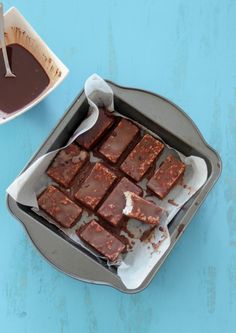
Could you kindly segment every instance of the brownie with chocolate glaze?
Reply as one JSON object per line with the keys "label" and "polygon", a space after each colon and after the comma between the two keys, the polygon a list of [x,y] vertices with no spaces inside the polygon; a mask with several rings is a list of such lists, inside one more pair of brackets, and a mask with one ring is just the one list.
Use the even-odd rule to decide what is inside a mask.
{"label": "brownie with chocolate glaze", "polygon": [[161,208],[152,202],[142,198],[134,193],[128,191],[124,193],[126,200],[126,205],[123,211],[124,214],[129,217],[140,221],[144,223],[154,225],[158,225],[160,220],[160,216],[161,216],[163,212],[162,208]]}
{"label": "brownie with chocolate glaze", "polygon": [[118,225],[121,221],[124,215],[123,214],[123,210],[125,206],[125,197],[124,192],[126,191],[130,191],[138,195],[142,195],[142,189],[138,186],[133,183],[125,177],[123,177],[110,194],[99,209],[98,210],[98,214],[104,219],[114,226]]}
{"label": "brownie with chocolate glaze", "polygon": [[115,261],[121,253],[121,252],[125,250],[126,246],[116,237],[99,224],[96,220],[93,220],[88,223],[82,228],[77,230],[76,232],[79,237],[88,244],[101,254],[111,261]]}
{"label": "brownie with chocolate glaze", "polygon": [[186,166],[183,162],[177,159],[172,155],[169,155],[164,161],[159,168],[148,182],[147,187],[153,192],[161,199],[163,199],[170,191],[184,173]]}
{"label": "brownie with chocolate glaze", "polygon": [[83,150],[75,144],[70,144],[69,146],[59,152],[56,156],[51,164],[47,170],[47,175],[53,179],[57,183],[67,188],[71,183],[75,177],[89,159],[89,153]]}
{"label": "brownie with chocolate glaze", "polygon": [[116,127],[111,133],[104,143],[102,145],[99,150],[99,151],[106,159],[115,164],[119,159],[132,142],[137,136],[139,132],[139,128],[134,124],[130,121],[124,118],[122,118]]}
{"label": "brownie with chocolate glaze", "polygon": [[113,171],[112,171],[101,163],[97,162],[94,166],[90,173],[81,185],[79,189],[75,194],[75,198],[80,202],[89,208],[94,210],[103,198],[109,189],[117,178]]}
{"label": "brownie with chocolate glaze", "polygon": [[88,150],[89,150],[95,146],[96,144],[101,138],[108,130],[113,124],[115,120],[114,116],[108,114],[108,112],[104,108],[100,108],[99,111],[99,115],[97,120],[94,126],[89,130],[79,136],[76,140],[79,145]]}
{"label": "brownie with chocolate glaze", "polygon": [[50,184],[45,191],[39,196],[38,201],[39,208],[45,212],[55,221],[59,223],[62,227],[66,228],[70,228],[78,221],[81,216],[82,212],[82,208],[75,203],[71,200],[63,193],[55,187]]}
{"label": "brownie with chocolate glaze", "polygon": [[121,165],[120,169],[129,176],[136,181],[140,181],[150,168],[153,164],[164,148],[164,144],[150,135],[146,134],[130,153]]}

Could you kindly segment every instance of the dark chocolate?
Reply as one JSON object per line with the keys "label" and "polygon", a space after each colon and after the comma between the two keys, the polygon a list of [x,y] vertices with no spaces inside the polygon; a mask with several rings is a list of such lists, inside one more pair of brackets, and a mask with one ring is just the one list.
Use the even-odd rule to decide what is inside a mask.
{"label": "dark chocolate", "polygon": [[103,198],[117,177],[113,172],[102,164],[98,162],[94,166],[92,170],[88,176],[81,185],[78,191],[76,192],[75,197],[76,199],[89,208],[94,210]]}
{"label": "dark chocolate", "polygon": [[8,57],[11,69],[15,77],[13,78],[5,77],[6,70],[5,68],[2,50],[0,47],[0,111],[9,114],[19,110],[27,105],[37,98],[47,87],[50,83],[50,79],[44,69],[34,56],[24,47],[15,43],[7,46]]}
{"label": "dark chocolate", "polygon": [[124,177],[121,180],[116,186],[113,190],[99,209],[98,212],[101,217],[115,226],[119,223],[120,223],[123,217],[123,210],[125,206],[126,201],[125,199],[124,192],[129,191],[136,193],[137,195],[141,195],[142,193],[142,189],[136,185],[131,182],[131,181]]}
{"label": "dark chocolate", "polygon": [[162,151],[164,147],[163,143],[162,143],[150,135],[146,134],[130,153],[125,160],[121,165],[120,169],[125,173],[135,180],[140,181],[155,161],[156,159]]}
{"label": "dark chocolate", "polygon": [[149,181],[148,180],[147,186],[150,190],[156,194],[160,199],[163,199],[170,191],[183,174],[185,170],[185,164],[171,155],[169,155],[162,164]]}
{"label": "dark chocolate", "polygon": [[52,163],[49,167],[47,171],[48,176],[49,176],[55,181],[59,184],[65,187],[68,187],[77,174],[88,160],[89,156],[88,152],[82,150],[75,144],[71,144],[66,148],[60,151],[56,156]]}
{"label": "dark chocolate", "polygon": [[38,204],[40,208],[44,211],[54,220],[59,223],[62,227],[66,228],[70,228],[78,221],[81,216],[82,212],[82,208],[80,207],[55,187],[50,184],[45,191],[39,196],[38,200]]}
{"label": "dark chocolate", "polygon": [[97,120],[95,124],[92,128],[81,135],[75,140],[83,147],[88,150],[94,147],[104,134],[113,124],[115,120],[114,116],[108,114],[105,109],[101,108],[99,110],[99,115]]}
{"label": "dark chocolate", "polygon": [[85,227],[76,231],[77,235],[84,241],[87,243],[101,254],[108,258],[111,261],[115,261],[126,246],[118,239],[99,224],[95,219],[85,225]]}
{"label": "dark chocolate", "polygon": [[126,202],[126,206],[124,210],[123,211],[124,214],[129,217],[138,220],[147,224],[155,225],[159,224],[160,218],[161,215],[163,211],[160,207],[153,203],[149,201],[142,198],[134,193],[130,192],[125,192]]}
{"label": "dark chocolate", "polygon": [[139,128],[130,121],[124,118],[122,118],[119,123],[99,149],[99,152],[108,160],[113,163],[116,163],[121,156],[131,143],[138,134],[139,132]]}

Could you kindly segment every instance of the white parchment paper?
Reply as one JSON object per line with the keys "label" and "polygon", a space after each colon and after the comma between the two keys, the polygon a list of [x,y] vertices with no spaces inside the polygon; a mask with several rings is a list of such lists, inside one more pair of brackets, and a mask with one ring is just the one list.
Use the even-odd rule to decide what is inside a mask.
{"label": "white parchment paper", "polygon": [[[168,224],[182,207],[201,187],[205,182],[207,178],[207,166],[203,159],[196,156],[186,156],[165,144],[164,151],[156,163],[156,169],[170,152],[182,160],[187,166],[182,182],[177,184],[174,188],[164,200],[160,200],[154,196],[145,192],[147,179],[138,183],[144,190],[144,197],[154,202],[158,205],[163,208],[165,212],[162,217],[160,227],[153,230],[149,237],[144,241],[140,241],[140,238],[150,227],[134,220],[130,219],[127,226],[128,230],[134,235],[128,237],[133,246],[131,251],[126,254],[117,264],[117,273],[126,287],[130,289],[138,288],[163,255],[167,250],[170,244],[170,238],[168,230]],[[51,182],[45,172],[57,152],[66,147],[62,147],[54,151],[46,154],[38,159],[25,171],[8,187],[7,191],[17,202],[31,207],[41,215],[45,215],[38,210],[37,199],[37,194]],[[99,112],[98,107],[105,106],[110,112],[114,111],[114,104],[113,93],[111,89],[105,81],[96,74],[94,74],[85,81],[85,92],[90,106],[88,116],[79,126],[73,135],[68,141],[67,146],[71,143],[80,135],[91,128],[97,121]],[[73,229],[64,229],[60,227],[54,222],[46,217],[50,222],[55,224],[74,241],[85,247],[82,241],[75,234],[76,225]],[[157,135],[141,125],[138,124],[143,132],[147,132],[160,139]],[[95,162],[97,158],[90,152],[90,159]],[[84,212],[81,221],[89,219]],[[102,257],[95,253],[100,261]],[[116,112],[113,113],[116,115],[122,116]],[[94,252],[90,247],[89,251]],[[90,215],[89,220],[93,219]]]}

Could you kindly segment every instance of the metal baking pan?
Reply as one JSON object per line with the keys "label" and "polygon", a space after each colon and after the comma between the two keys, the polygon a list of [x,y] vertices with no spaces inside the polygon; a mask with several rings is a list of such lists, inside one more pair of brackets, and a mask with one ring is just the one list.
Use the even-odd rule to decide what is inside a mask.
{"label": "metal baking pan", "polygon": [[[57,268],[72,277],[87,282],[108,285],[127,293],[136,293],[147,287],[169,254],[207,195],[221,174],[221,160],[216,151],[208,145],[191,119],[176,105],[159,95],[143,90],[121,87],[107,80],[113,90],[115,102],[115,108],[118,112],[135,120],[159,135],[165,142],[185,155],[195,155],[203,158],[206,162],[208,170],[208,177],[206,182],[203,186],[181,209],[168,226],[171,240],[169,249],[138,288],[130,290],[125,287],[115,270],[111,270],[101,264],[90,254],[73,242],[58,229],[43,218],[37,215],[28,207],[19,204],[8,195],[7,204],[10,211],[24,226],[33,244],[46,259]],[[82,91],[41,147],[29,162],[25,169],[39,157],[47,152],[65,145],[67,141],[78,125],[87,114],[88,106],[84,92]]]}

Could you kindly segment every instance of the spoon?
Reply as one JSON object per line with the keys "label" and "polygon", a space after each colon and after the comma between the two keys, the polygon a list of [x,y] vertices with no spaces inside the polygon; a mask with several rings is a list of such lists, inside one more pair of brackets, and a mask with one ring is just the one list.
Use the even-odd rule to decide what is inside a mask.
{"label": "spoon", "polygon": [[0,38],[2,49],[3,56],[5,65],[6,71],[5,77],[15,77],[15,76],[12,72],[10,68],[6,47],[5,41],[4,30],[4,22],[3,9],[3,5],[4,4],[0,3]]}

